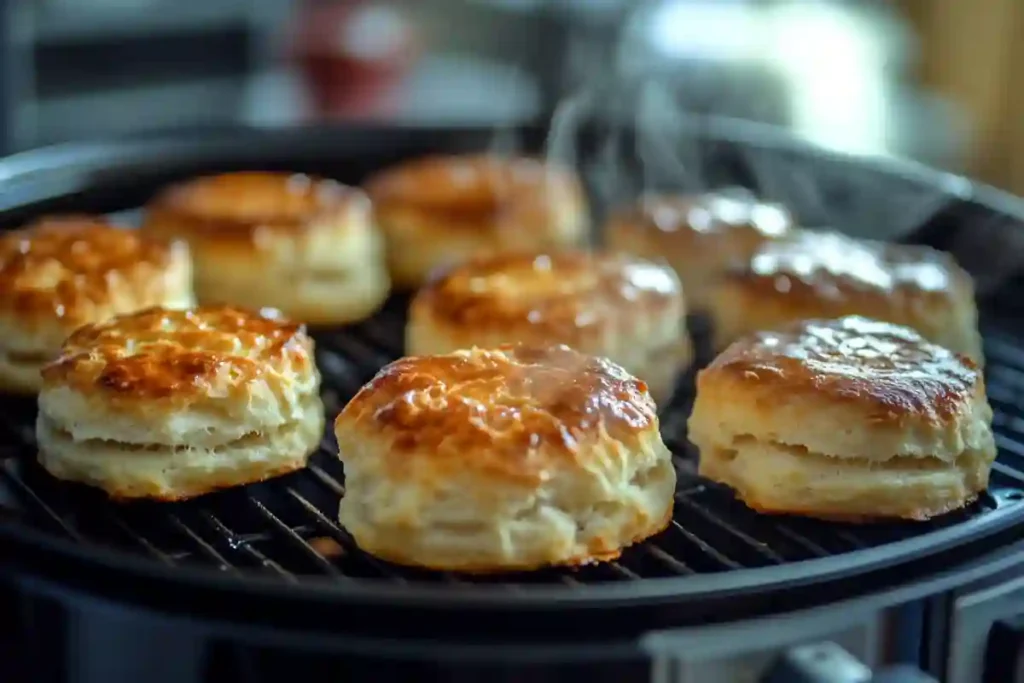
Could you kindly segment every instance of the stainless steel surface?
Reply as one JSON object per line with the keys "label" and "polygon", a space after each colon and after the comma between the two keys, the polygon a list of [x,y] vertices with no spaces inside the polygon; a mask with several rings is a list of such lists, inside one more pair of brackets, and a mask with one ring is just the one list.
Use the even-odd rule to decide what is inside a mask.
{"label": "stainless steel surface", "polygon": [[[286,0],[208,0],[177,2],[173,0],[142,0],[107,2],[99,0],[6,0],[11,16],[0,39],[5,48],[3,68],[12,71],[10,108],[13,121],[10,132],[12,150],[21,150],[57,142],[180,126],[236,123],[243,119],[246,92],[253,86],[254,77],[278,61],[292,3]],[[246,44],[231,51],[247,66],[233,74],[223,59],[209,57],[198,74],[190,56],[158,46],[158,42],[184,37],[196,44],[213,36],[217,45],[228,44],[218,36],[244,33]],[[78,78],[48,74],[40,66],[43,53],[64,55],[66,50],[94,54],[105,51],[97,67],[88,71],[88,85]],[[46,63],[74,64],[74,58],[56,57]],[[118,59],[131,66],[129,78],[116,65]]]}

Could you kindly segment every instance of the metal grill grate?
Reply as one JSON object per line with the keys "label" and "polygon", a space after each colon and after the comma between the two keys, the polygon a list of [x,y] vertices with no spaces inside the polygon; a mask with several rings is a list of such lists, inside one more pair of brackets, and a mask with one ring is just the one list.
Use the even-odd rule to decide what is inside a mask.
{"label": "metal grill grate", "polygon": [[[78,541],[118,546],[167,564],[196,563],[211,565],[229,573],[257,572],[293,582],[312,574],[340,580],[385,579],[396,582],[499,583],[509,586],[537,582],[569,584],[630,581],[645,578],[709,573],[782,564],[837,555],[918,536],[980,516],[1009,513],[1024,502],[1024,352],[1010,333],[996,325],[987,336],[989,386],[1000,450],[989,493],[970,508],[924,524],[844,525],[804,519],[765,517],[752,512],[720,488],[694,475],[695,454],[684,436],[692,398],[692,377],[683,378],[676,399],[661,412],[665,440],[675,453],[679,479],[675,519],[666,533],[627,551],[619,561],[572,570],[549,570],[523,575],[481,578],[396,568],[361,552],[335,520],[339,497],[344,493],[343,475],[330,432],[306,470],[279,479],[178,504],[111,504],[99,492],[53,480],[34,463],[33,440],[34,405],[6,404],[0,417],[0,506],[29,523]],[[324,378],[324,400],[330,415],[384,364],[400,355],[406,302],[396,298],[375,318],[352,328],[317,335],[318,359]],[[697,325],[694,331],[699,343],[704,335]]]}

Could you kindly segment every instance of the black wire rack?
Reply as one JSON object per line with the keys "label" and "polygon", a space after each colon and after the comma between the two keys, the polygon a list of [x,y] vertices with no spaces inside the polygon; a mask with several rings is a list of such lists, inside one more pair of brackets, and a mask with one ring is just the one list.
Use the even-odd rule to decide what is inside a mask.
{"label": "black wire rack", "polygon": [[[845,554],[916,537],[989,515],[1017,514],[1024,506],[1024,348],[1006,326],[987,324],[986,331],[988,390],[995,413],[994,425],[1000,452],[992,474],[990,491],[968,508],[925,523],[850,525],[756,514],[737,501],[726,490],[695,475],[696,453],[684,434],[693,396],[693,374],[681,378],[676,396],[660,413],[663,436],[674,453],[679,478],[674,519],[665,533],[627,550],[618,561],[565,570],[553,569],[521,575],[473,577],[395,567],[360,551],[336,519],[339,500],[344,494],[344,477],[330,428],[306,470],[256,485],[220,492],[182,503],[111,503],[98,491],[54,480],[35,463],[34,405],[7,401],[0,416],[0,514],[74,541],[127,549],[168,565],[208,565],[230,574],[256,573],[293,583],[313,574],[339,581],[369,581],[500,584],[510,588],[523,584],[550,583],[573,585],[712,573],[785,564]],[[401,355],[406,301],[395,297],[376,317],[354,327],[316,334],[318,364],[324,377],[323,398],[330,417],[383,365]],[[699,323],[692,326],[699,347],[707,335]]]}

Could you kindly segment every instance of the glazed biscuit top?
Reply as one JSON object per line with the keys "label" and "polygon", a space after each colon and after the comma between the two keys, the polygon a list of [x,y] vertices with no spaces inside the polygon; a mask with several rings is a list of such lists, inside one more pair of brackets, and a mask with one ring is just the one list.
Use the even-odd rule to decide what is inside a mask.
{"label": "glazed biscuit top", "polygon": [[647,312],[677,309],[680,316],[684,313],[681,285],[671,268],[631,256],[577,251],[564,251],[547,254],[516,254],[481,257],[451,269],[421,290],[412,306],[426,309],[437,319],[459,326],[502,329],[512,326],[526,326],[570,338],[573,332],[599,327],[632,312]]}
{"label": "glazed biscuit top", "polygon": [[705,238],[748,232],[752,238],[771,239],[783,236],[791,230],[793,222],[789,212],[780,205],[760,201],[746,193],[715,192],[702,195],[666,195],[652,194],[644,196],[634,206],[620,210],[613,215],[613,220],[624,227],[660,237],[666,242],[681,243],[695,242]]}
{"label": "glazed biscuit top", "polygon": [[[375,204],[380,208],[395,206],[414,209],[445,217],[459,225],[461,219],[475,225],[477,221],[498,219],[505,213],[515,214],[526,213],[530,210],[551,210],[553,201],[568,200],[574,203],[582,202],[582,189],[575,174],[568,170],[535,159],[523,157],[509,158],[479,154],[460,156],[429,156],[404,163],[380,173],[369,180],[366,187]],[[523,229],[531,229],[529,223],[522,223]]]}
{"label": "glazed biscuit top", "polygon": [[793,297],[812,297],[838,301],[858,295],[878,295],[888,297],[904,295],[947,296],[971,290],[969,277],[948,254],[923,246],[890,244],[851,238],[840,234],[805,232],[780,241],[766,243],[757,250],[745,267],[735,270],[729,275],[730,281],[768,288]]}
{"label": "glazed biscuit top", "polygon": [[189,404],[198,399],[231,398],[244,392],[252,381],[263,381],[273,390],[284,390],[293,382],[301,382],[315,374],[312,351],[312,342],[301,325],[282,320],[275,311],[250,312],[230,307],[211,306],[181,311],[155,307],[81,327],[67,339],[58,358],[43,369],[44,386],[67,385],[86,395],[103,394],[108,400],[127,404],[159,401],[171,404]]}
{"label": "glazed biscuit top", "polygon": [[878,409],[875,413],[879,421],[898,421],[910,415],[935,422],[946,419],[960,410],[977,391],[982,380],[981,373],[972,361],[926,341],[916,332],[909,328],[855,316],[833,320],[810,320],[791,325],[775,332],[761,332],[733,343],[700,374],[697,387],[725,376],[738,380],[744,385],[772,388],[779,392],[808,394],[839,403],[870,403]]}
{"label": "glazed biscuit top", "polygon": [[187,276],[188,250],[184,243],[157,239],[142,234],[137,231],[120,228],[98,217],[68,215],[44,218],[24,228],[0,235],[0,308],[19,316],[41,316],[66,321],[71,328],[90,320],[96,308],[130,308],[132,304],[151,305],[160,301],[171,288],[176,295],[179,284],[168,282],[169,270],[175,266]]}
{"label": "glazed biscuit top", "polygon": [[[307,230],[322,220],[333,220],[341,217],[369,215],[369,200],[362,191],[330,180],[299,174],[260,172],[236,172],[198,178],[171,186],[156,197],[147,207],[148,219],[160,219],[159,224],[147,219],[147,226],[189,236],[221,237],[228,239],[250,238],[262,230],[288,231]],[[174,220],[174,226],[164,224],[168,220]]]}
{"label": "glazed biscuit top", "polygon": [[643,433],[657,433],[656,409],[645,384],[606,359],[583,355],[565,346],[537,347],[506,345],[494,350],[471,349],[446,355],[403,358],[385,367],[359,392],[336,419],[335,428],[345,458],[344,444],[360,440],[366,432],[385,435],[391,444],[385,465],[397,476],[422,476],[422,468],[412,475],[412,461],[430,461],[430,471],[440,475],[464,469],[512,482],[538,484],[556,465],[588,466],[588,459],[615,457],[615,450],[588,448],[609,437],[633,447],[642,441]]}

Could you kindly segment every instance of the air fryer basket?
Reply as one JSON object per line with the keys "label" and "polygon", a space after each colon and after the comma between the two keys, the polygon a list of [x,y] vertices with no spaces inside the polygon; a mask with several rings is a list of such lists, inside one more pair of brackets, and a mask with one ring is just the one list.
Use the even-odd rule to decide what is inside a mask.
{"label": "air fryer basket", "polygon": [[[694,475],[695,452],[686,440],[685,425],[692,399],[692,374],[681,378],[675,399],[661,410],[662,428],[680,472],[674,521],[666,532],[625,552],[619,561],[581,568],[482,578],[400,569],[361,553],[335,519],[345,480],[329,433],[307,470],[271,481],[178,504],[112,504],[95,491],[54,481],[34,463],[33,403],[6,399],[0,412],[0,554],[19,575],[175,611],[184,604],[219,616],[368,634],[378,629],[392,637],[445,631],[480,640],[521,637],[526,617],[531,637],[569,627],[582,637],[721,620],[849,597],[978,556],[1024,531],[1024,324],[1017,322],[1021,289],[990,267],[980,279],[989,389],[1000,449],[989,492],[969,508],[926,523],[851,525],[758,515],[736,502],[726,490]],[[486,131],[352,127],[170,135],[49,149],[12,157],[0,163],[7,189],[0,197],[0,219],[6,228],[48,211],[131,211],[167,181],[199,173],[250,168],[306,171],[356,183],[374,169],[422,152],[480,149],[488,143]],[[1024,214],[1014,199],[954,177],[907,164],[842,157],[804,146],[774,131],[732,122],[703,121],[693,129],[706,187],[741,184],[790,206],[805,224],[834,226],[862,235],[884,224],[942,247],[959,248],[961,231],[986,231],[984,239],[1003,245],[1016,243]],[[395,296],[377,316],[359,325],[316,333],[325,402],[332,414],[385,363],[401,355],[406,300]],[[586,172],[594,158],[596,137],[585,131],[580,138],[581,168]],[[526,149],[540,150],[544,131],[532,128],[519,132]],[[615,620],[579,619],[597,610],[614,610]],[[507,618],[479,619],[484,610]]]}

